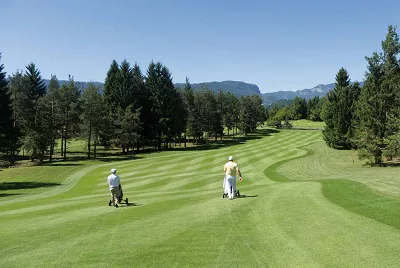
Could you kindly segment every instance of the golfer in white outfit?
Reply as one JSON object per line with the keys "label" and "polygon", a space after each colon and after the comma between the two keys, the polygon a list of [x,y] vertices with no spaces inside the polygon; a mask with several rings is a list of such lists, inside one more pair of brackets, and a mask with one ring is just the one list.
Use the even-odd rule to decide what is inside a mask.
{"label": "golfer in white outfit", "polygon": [[115,168],[111,169],[111,175],[109,175],[107,180],[108,182],[110,192],[112,200],[112,203],[114,207],[118,208],[118,204],[116,203],[116,199],[118,195],[119,197],[120,178],[117,174],[116,176],[117,169],[113,169]]}
{"label": "golfer in white outfit", "polygon": [[242,181],[242,176],[239,168],[237,164],[238,163],[233,162],[233,156],[229,156],[228,160],[230,160],[224,165],[225,179],[225,191],[228,195],[228,197],[231,201],[236,195],[236,174],[240,175],[239,176],[240,181]]}

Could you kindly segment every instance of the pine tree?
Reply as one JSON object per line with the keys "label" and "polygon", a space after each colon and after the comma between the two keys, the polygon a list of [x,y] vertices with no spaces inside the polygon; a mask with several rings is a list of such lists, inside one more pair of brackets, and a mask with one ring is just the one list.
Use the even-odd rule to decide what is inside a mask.
{"label": "pine tree", "polygon": [[358,107],[358,114],[359,122],[357,128],[357,143],[359,150],[359,155],[361,159],[367,159],[371,165],[382,165],[383,161],[383,156],[392,157],[398,155],[398,148],[400,126],[398,121],[399,111],[399,76],[400,70],[397,58],[400,52],[400,46],[398,34],[396,32],[396,28],[390,25],[385,39],[382,43],[383,53],[373,53],[372,57],[367,57],[368,65],[368,71],[366,74],[366,81],[362,90]]}
{"label": "pine tree", "polygon": [[239,99],[234,95],[230,92],[227,92],[225,95],[224,100],[225,98],[225,103],[223,115],[223,120],[224,124],[228,131],[228,137],[230,133],[230,130],[232,130],[237,126],[239,119]]}
{"label": "pine tree", "polygon": [[61,127],[62,116],[59,105],[61,99],[59,82],[56,76],[52,75],[49,83],[46,97],[51,111],[51,124],[50,129],[51,133],[50,146],[49,159],[51,163],[54,153],[56,142],[57,134]]}
{"label": "pine tree", "polygon": [[149,91],[152,105],[151,111],[152,121],[151,128],[155,142],[155,145],[158,150],[161,150],[162,142],[164,138],[164,149],[176,134],[174,131],[174,120],[173,116],[175,97],[177,96],[175,87],[172,81],[172,77],[167,67],[158,62],[158,63],[151,62],[148,68],[146,80],[146,86]]}
{"label": "pine tree", "polygon": [[130,105],[134,104],[134,99],[133,95],[134,91],[133,87],[134,85],[134,79],[132,70],[130,64],[127,60],[124,60],[121,64],[120,69],[119,67],[118,85],[115,98],[115,104],[120,107],[124,110]]}
{"label": "pine tree", "polygon": [[334,90],[328,93],[324,119],[326,126],[323,132],[324,138],[326,142],[330,147],[338,149],[348,149],[352,148],[352,141],[354,134],[354,127],[353,123],[355,116],[355,104],[358,100],[360,92],[360,89],[357,82],[355,85],[351,85],[349,76],[347,70],[341,67],[336,76],[336,84]]}
{"label": "pine tree", "polygon": [[[23,78],[25,81],[26,88],[24,92],[26,95],[24,96],[27,102],[23,109],[24,109],[23,118],[25,122],[25,133],[24,146],[27,150],[32,152],[31,160],[39,159],[41,163],[44,157],[45,151],[50,140],[51,136],[47,139],[48,134],[50,129],[47,120],[49,117],[47,113],[45,101],[42,99],[46,93],[46,88],[40,72],[36,67],[34,63],[31,63],[26,66],[26,70]],[[46,139],[48,140],[41,140]]]}
{"label": "pine tree", "polygon": [[87,155],[90,160],[92,149],[92,143],[94,147],[94,158],[96,158],[97,154],[96,150],[101,130],[106,127],[104,125],[105,118],[107,114],[106,110],[104,109],[105,105],[103,97],[100,93],[100,88],[91,83],[90,82],[87,88],[82,95],[82,119],[83,127],[85,135],[87,142]]}
{"label": "pine tree", "polygon": [[140,111],[140,117],[141,127],[139,135],[139,139],[137,143],[137,148],[139,151],[140,144],[145,145],[146,141],[151,139],[151,107],[150,94],[146,86],[144,81],[145,79],[139,66],[136,62],[132,68],[132,72],[133,82],[132,86],[133,94],[132,92],[133,105],[133,109]]}
{"label": "pine tree", "polygon": [[[10,141],[13,135],[13,115],[11,99],[10,92],[8,86],[8,82],[6,79],[6,73],[2,71],[4,70],[4,65],[0,62],[0,154],[10,154]],[[1,52],[0,54],[0,61],[1,59]]]}
{"label": "pine tree", "polygon": [[104,97],[108,107],[111,112],[115,111],[117,107],[116,106],[118,98],[117,95],[118,89],[119,91],[120,72],[118,64],[115,60],[113,60],[109,69],[107,73],[107,76],[105,80],[104,89]]}
{"label": "pine tree", "polygon": [[61,127],[61,153],[65,161],[66,158],[67,148],[67,140],[74,137],[80,132],[79,128],[80,120],[81,107],[80,102],[80,90],[78,86],[75,82],[72,76],[69,76],[69,81],[61,86],[60,91],[61,98],[59,105],[62,116]]}
{"label": "pine tree", "polygon": [[187,135],[193,137],[193,143],[195,143],[202,134],[199,121],[200,116],[198,107],[195,104],[195,94],[192,88],[188,78],[186,78],[186,82],[184,87],[183,90],[183,94],[186,110],[188,111],[187,122],[187,126],[186,131]]}

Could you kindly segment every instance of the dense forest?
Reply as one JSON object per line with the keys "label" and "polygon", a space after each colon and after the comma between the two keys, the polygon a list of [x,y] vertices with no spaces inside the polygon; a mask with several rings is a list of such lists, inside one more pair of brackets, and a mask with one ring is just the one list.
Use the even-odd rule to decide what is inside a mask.
{"label": "dense forest", "polygon": [[172,75],[166,66],[160,63],[150,62],[145,76],[137,64],[132,65],[125,60],[119,64],[113,60],[107,74],[104,87],[104,93],[100,93],[100,88],[94,84],[90,84],[84,91],[71,75],[68,83],[60,84],[56,76],[52,76],[49,85],[45,86],[39,70],[33,62],[27,65],[25,71],[18,71],[7,78],[4,69],[4,65],[0,63],[0,154],[13,164],[21,149],[33,159],[42,162],[47,158],[52,161],[56,146],[60,146],[62,158],[67,159],[68,141],[73,138],[85,139],[87,144],[87,158],[97,157],[97,145],[121,147],[122,153],[129,153],[150,147],[161,150],[171,147],[173,143],[185,146],[188,141],[198,143],[212,139],[222,139],[224,135],[234,135],[240,132],[246,135],[254,130],[267,119],[267,111],[262,104],[262,100],[258,95],[237,97],[231,93],[217,92],[204,88],[199,91],[193,91],[188,79],[182,88],[176,88],[172,81]]}

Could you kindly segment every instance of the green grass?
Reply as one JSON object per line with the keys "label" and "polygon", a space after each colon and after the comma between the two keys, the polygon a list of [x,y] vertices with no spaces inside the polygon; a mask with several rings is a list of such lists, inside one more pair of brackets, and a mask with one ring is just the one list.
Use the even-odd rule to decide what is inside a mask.
{"label": "green grass", "polygon": [[301,119],[302,120],[298,120],[290,121],[293,127],[298,128],[321,128],[321,129],[325,127],[325,123],[323,122],[317,122],[309,120]]}
{"label": "green grass", "polygon": [[[0,267],[236,267],[397,267],[400,262],[400,184],[399,167],[375,168],[364,167],[352,151],[337,151],[327,148],[319,131],[277,131],[262,130],[257,134],[228,145],[211,145],[209,150],[194,149],[138,155],[135,160],[108,162],[95,161],[63,162],[57,165],[4,169],[0,173]],[[231,201],[222,198],[222,168],[229,155],[235,156],[245,180],[237,185],[243,197]],[[118,208],[107,207],[108,195],[106,179],[112,166],[118,168],[125,195],[132,205]]]}

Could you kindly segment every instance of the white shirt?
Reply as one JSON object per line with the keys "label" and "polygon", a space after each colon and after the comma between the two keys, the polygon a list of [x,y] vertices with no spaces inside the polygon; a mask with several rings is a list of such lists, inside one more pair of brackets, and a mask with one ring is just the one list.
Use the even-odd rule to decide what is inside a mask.
{"label": "white shirt", "polygon": [[120,177],[118,175],[112,174],[110,175],[109,175],[107,180],[108,180],[109,187],[110,189],[113,188],[118,188],[120,184]]}

